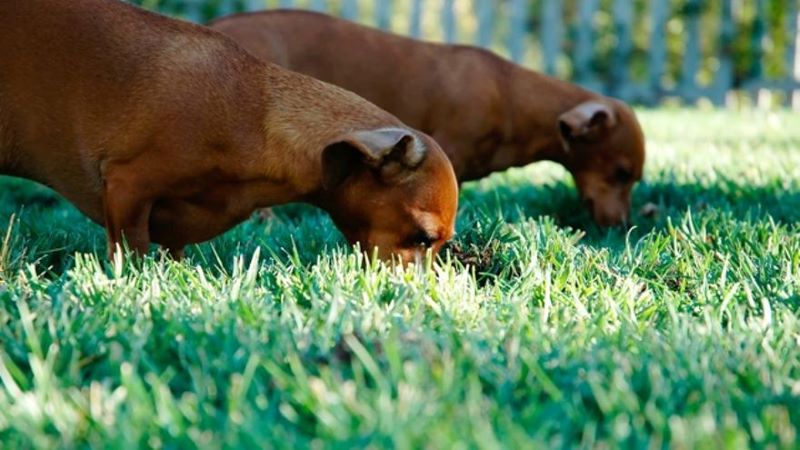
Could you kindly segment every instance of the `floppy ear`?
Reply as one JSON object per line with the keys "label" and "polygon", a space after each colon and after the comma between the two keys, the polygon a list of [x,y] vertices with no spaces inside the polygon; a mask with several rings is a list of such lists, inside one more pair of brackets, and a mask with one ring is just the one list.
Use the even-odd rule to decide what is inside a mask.
{"label": "floppy ear", "polygon": [[618,121],[612,108],[606,104],[595,101],[588,101],[577,106],[561,115],[558,121],[559,130],[562,140],[567,148],[570,143],[579,140],[591,141],[600,137],[608,130],[614,127]]}
{"label": "floppy ear", "polygon": [[408,130],[397,128],[382,129],[352,132],[326,147],[322,153],[323,184],[326,189],[331,189],[341,184],[349,176],[357,170],[361,164],[375,171],[382,179],[387,180],[394,176],[418,166],[422,161],[426,152],[424,145]]}

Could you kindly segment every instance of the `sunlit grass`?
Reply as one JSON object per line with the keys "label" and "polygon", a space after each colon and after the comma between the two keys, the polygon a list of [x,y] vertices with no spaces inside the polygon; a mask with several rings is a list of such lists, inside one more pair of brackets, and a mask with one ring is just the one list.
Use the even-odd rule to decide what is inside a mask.
{"label": "sunlit grass", "polygon": [[566,446],[739,448],[743,446],[795,447],[800,420],[800,117],[790,113],[676,111],[641,111],[649,146],[647,175],[634,194],[635,227],[627,232],[597,230],[580,208],[569,178],[560,167],[548,163],[509,171],[463,188],[457,237],[440,259],[407,271],[369,262],[346,246],[326,215],[304,206],[279,207],[275,219],[253,219],[211,243],[191,248],[186,262],[177,263],[155,252],[144,261],[106,262],[103,232],[46,189],[20,180],[0,180],[0,386],[0,442],[3,447],[304,447],[308,446],[421,448]]}

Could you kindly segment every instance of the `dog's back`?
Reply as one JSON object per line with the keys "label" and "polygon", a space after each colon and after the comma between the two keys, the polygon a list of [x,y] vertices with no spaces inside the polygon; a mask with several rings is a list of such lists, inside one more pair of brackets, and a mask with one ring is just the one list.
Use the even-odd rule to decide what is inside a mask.
{"label": "dog's back", "polygon": [[[58,135],[60,141],[90,134],[85,128],[96,122],[108,123],[108,117],[115,117],[120,124],[140,119],[131,115],[149,105],[142,105],[143,100],[158,101],[159,94],[152,91],[158,88],[170,91],[170,97],[174,101],[176,89],[186,91],[187,98],[204,93],[209,87],[204,79],[183,77],[184,83],[163,83],[163,78],[178,78],[174,72],[195,70],[202,71],[224,71],[237,55],[248,56],[242,52],[228,52],[225,47],[236,46],[233,42],[203,28],[168,19],[116,0],[4,0],[0,6],[0,110],[4,110],[14,135],[31,146],[50,130]],[[17,126],[17,122],[25,122],[27,130]]]}
{"label": "dog's back", "polygon": [[496,95],[482,96],[478,91],[495,89],[494,82],[497,65],[502,63],[500,58],[476,48],[429,43],[385,32],[319,13],[291,10],[280,10],[233,15],[213,22],[208,26],[231,37],[256,57],[339,86],[354,92],[397,116],[406,124],[429,133],[434,132],[435,126],[430,121],[459,112],[450,110],[468,104],[473,108],[482,108],[476,102],[485,99],[495,100]]}
{"label": "dog's back", "polygon": [[[116,0],[5,0],[0,3],[0,173],[29,177],[55,188],[80,207],[95,220],[99,220],[99,207],[94,200],[101,187],[101,162],[110,154],[123,160],[133,152],[143,151],[158,138],[153,130],[165,130],[160,124],[172,122],[172,133],[181,126],[182,110],[204,111],[197,105],[222,96],[228,85],[214,85],[210,73],[235,72],[261,64],[225,37],[204,28],[166,18]],[[238,64],[237,58],[250,60],[251,64]],[[191,76],[191,71],[199,71],[204,76]]]}
{"label": "dog's back", "polygon": [[[210,23],[209,27],[232,37],[257,57],[344,87],[348,83],[363,85],[371,80],[382,79],[396,79],[400,75],[413,78],[419,71],[420,66],[430,66],[436,62],[435,54],[427,55],[419,50],[420,45],[428,45],[405,37],[387,33],[351,22],[315,12],[296,10],[276,10],[232,15]],[[408,53],[409,46],[415,46],[414,53]]]}
{"label": "dog's back", "polygon": [[144,254],[152,242],[161,243],[179,257],[185,245],[211,239],[247,217],[255,207],[305,200],[328,210],[350,241],[379,247],[381,256],[399,255],[409,262],[424,248],[438,249],[452,234],[457,202],[457,187],[453,168],[435,141],[408,128],[395,117],[353,93],[259,60],[222,34],[210,29],[150,13],[117,0],[4,0],[0,10],[0,173],[23,176],[53,187],[95,221],[106,225],[111,253],[124,237],[133,250]]}
{"label": "dog's back", "polygon": [[393,114],[406,124],[431,135],[442,144],[460,176],[470,161],[477,161],[473,143],[506,128],[505,110],[508,103],[509,75],[514,65],[487,51],[476,47],[425,42],[389,33],[319,13],[291,10],[280,10],[232,15],[210,23],[210,27],[227,35],[258,58],[339,86],[356,93]]}
{"label": "dog's back", "polygon": [[[353,91],[397,116],[404,122],[433,136],[447,153],[461,181],[483,177],[492,172],[545,159],[561,163],[579,180],[578,187],[583,197],[594,199],[593,215],[598,223],[611,224],[625,219],[632,185],[640,175],[644,159],[644,140],[635,114],[622,104],[573,84],[529,70],[476,47],[430,43],[399,36],[320,14],[294,11],[271,11],[230,16],[211,23],[212,27],[228,35],[256,56]],[[585,151],[578,152],[567,148],[565,141],[600,123],[599,132],[583,145]],[[564,127],[566,118],[575,129]],[[596,183],[585,182],[590,178],[600,180]],[[625,176],[614,176],[615,171]]]}

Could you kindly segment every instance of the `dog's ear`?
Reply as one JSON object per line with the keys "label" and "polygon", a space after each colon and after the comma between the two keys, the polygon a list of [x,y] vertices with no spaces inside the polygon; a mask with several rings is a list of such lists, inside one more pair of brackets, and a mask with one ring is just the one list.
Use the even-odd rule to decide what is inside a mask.
{"label": "dog's ear", "polygon": [[323,177],[323,184],[326,189],[334,188],[343,182],[361,166],[365,166],[373,171],[385,181],[389,181],[401,174],[417,167],[422,161],[426,152],[425,147],[415,135],[408,130],[397,128],[385,128],[375,130],[355,131],[337,140],[325,148],[322,155]]}
{"label": "dog's ear", "polygon": [[578,140],[591,141],[598,139],[615,126],[617,122],[616,114],[610,106],[597,101],[588,101],[577,106],[561,115],[558,120],[559,131],[565,148],[569,149],[569,144]]}

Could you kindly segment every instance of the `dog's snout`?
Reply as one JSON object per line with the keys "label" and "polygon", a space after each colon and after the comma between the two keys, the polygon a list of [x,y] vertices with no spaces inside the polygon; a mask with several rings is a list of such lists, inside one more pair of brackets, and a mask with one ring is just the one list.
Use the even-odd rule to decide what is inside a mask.
{"label": "dog's snout", "polygon": [[601,209],[592,211],[595,222],[602,227],[608,227],[627,226],[629,215],[626,208],[613,208],[610,210],[605,210]]}
{"label": "dog's snout", "polygon": [[629,209],[625,202],[611,201],[599,201],[590,196],[583,196],[581,200],[584,206],[590,214],[595,223],[602,227],[607,227],[626,226],[629,221]]}
{"label": "dog's snout", "polygon": [[583,186],[581,190],[580,201],[589,213],[596,224],[602,227],[611,227],[627,225],[629,221],[630,211],[630,204],[629,195],[625,192],[618,189],[606,188],[602,186]]}

